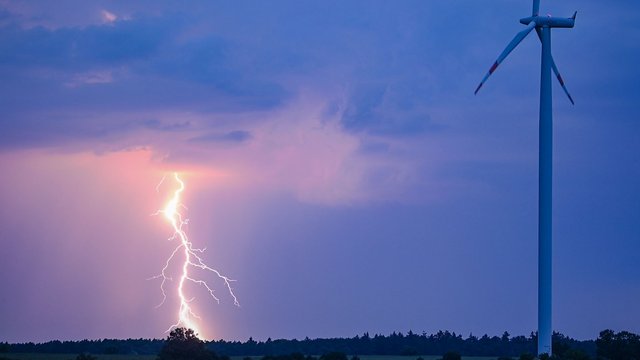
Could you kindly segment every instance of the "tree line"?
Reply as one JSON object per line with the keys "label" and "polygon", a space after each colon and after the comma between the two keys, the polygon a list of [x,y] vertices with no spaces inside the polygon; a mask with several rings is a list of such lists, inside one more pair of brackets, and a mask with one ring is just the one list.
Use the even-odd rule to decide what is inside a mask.
{"label": "tree line", "polygon": [[[535,353],[537,341],[537,333],[531,333],[528,337],[522,336],[511,336],[508,332],[504,332],[501,337],[485,335],[478,337],[471,334],[465,338],[460,334],[443,330],[433,334],[417,334],[410,331],[408,333],[394,332],[387,336],[378,334],[371,336],[367,333],[351,338],[343,338],[291,340],[280,339],[276,340],[267,339],[263,342],[257,342],[250,338],[247,342],[235,342],[215,341],[210,344],[211,348],[217,352],[231,355],[248,355],[252,356],[288,354],[292,353],[313,354],[323,354],[333,352],[362,355],[395,355],[406,356],[429,355],[441,355],[452,350],[464,356],[518,356],[523,353]],[[591,354],[595,354],[595,344],[594,340],[584,341],[575,340],[555,332],[554,337],[555,343],[579,349]]]}
{"label": "tree line", "polygon": [[[442,331],[432,334],[417,334],[410,331],[408,333],[394,332],[389,335],[377,335],[371,336],[367,333],[350,338],[342,338],[290,340],[284,339],[257,341],[251,338],[245,342],[220,340],[216,341],[201,341],[203,347],[217,354],[228,356],[265,356],[267,360],[275,360],[273,357],[297,354],[306,356],[335,353],[354,355],[401,355],[405,356],[436,355],[452,353],[468,356],[520,357],[524,354],[536,354],[537,334],[532,332],[529,336],[511,336],[507,331],[500,336],[491,336],[485,335],[478,337],[471,334],[465,337],[454,332]],[[51,341],[43,343],[0,343],[0,352],[21,353],[82,353],[105,354],[160,354],[169,340],[151,339],[104,339],[98,340],[64,341]],[[580,360],[593,359],[626,360],[640,360],[640,336],[624,331],[617,333],[611,330],[603,330],[597,340],[576,340],[558,333],[553,334],[553,346],[555,354],[569,354],[564,358]]]}

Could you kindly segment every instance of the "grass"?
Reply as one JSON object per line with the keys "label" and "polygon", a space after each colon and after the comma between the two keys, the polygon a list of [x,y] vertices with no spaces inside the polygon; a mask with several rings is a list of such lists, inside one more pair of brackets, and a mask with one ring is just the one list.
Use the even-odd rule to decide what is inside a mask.
{"label": "grass", "polygon": [[[384,355],[363,355],[358,357],[362,360],[416,360],[419,356],[425,360],[438,360],[442,358],[442,356],[432,355],[424,355],[406,356]],[[462,360],[496,360],[498,357],[492,357],[470,356],[462,356]]]}
{"label": "grass", "polygon": [[[5,360],[75,360],[77,354],[57,354],[35,353],[9,353],[5,354],[0,354],[0,359]],[[423,355],[421,356],[394,356],[372,355],[362,355],[364,356],[359,356],[361,360],[415,360],[419,357],[421,357],[425,360],[437,360],[441,358],[440,356]],[[120,355],[92,354],[99,360],[156,360],[156,355]],[[462,357],[462,360],[496,360],[496,357]],[[232,356],[231,360],[243,360],[244,356]],[[251,360],[258,360],[261,358],[253,356]]]}
{"label": "grass", "polygon": [[[17,360],[75,360],[78,354],[58,354],[36,353],[9,353],[5,354],[0,354],[0,359]],[[156,360],[156,355],[124,355],[116,354],[112,355],[100,354],[91,354],[99,360]]]}

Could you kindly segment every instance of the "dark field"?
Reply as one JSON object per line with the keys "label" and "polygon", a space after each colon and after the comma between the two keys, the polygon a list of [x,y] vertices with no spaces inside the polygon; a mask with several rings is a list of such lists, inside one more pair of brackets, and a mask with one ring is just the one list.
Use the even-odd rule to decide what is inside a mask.
{"label": "dark field", "polygon": [[[10,353],[6,354],[1,354],[0,359],[19,360],[75,360],[77,354],[53,354],[39,353],[35,354],[21,353]],[[99,360],[153,360],[157,357],[154,355],[117,355],[93,354]],[[380,356],[373,355],[369,356],[359,356],[361,360],[414,360],[419,356]],[[495,357],[462,357],[462,360],[495,360]],[[420,356],[425,360],[436,360],[441,358],[441,356]],[[233,356],[231,360],[242,360],[245,358],[241,356]],[[252,357],[252,360],[259,360],[261,357]]]}

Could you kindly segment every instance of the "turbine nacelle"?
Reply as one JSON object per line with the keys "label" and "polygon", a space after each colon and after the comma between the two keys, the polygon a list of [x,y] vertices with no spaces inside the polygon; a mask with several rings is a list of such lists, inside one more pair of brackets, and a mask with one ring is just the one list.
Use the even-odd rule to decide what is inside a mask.
{"label": "turbine nacelle", "polygon": [[[528,27],[520,31],[508,45],[491,67],[482,80],[476,89],[474,93],[477,94],[487,80],[495,71],[498,67],[528,34],[535,29],[535,30],[542,43],[542,28],[573,28],[575,23],[577,12],[570,18],[564,18],[548,16],[539,16],[539,0],[534,0],[533,16],[521,19],[520,22]],[[568,90],[552,56],[550,60],[552,69],[555,74],[557,79],[570,102],[574,105],[574,101]]]}
{"label": "turbine nacelle", "polygon": [[533,16],[520,19],[521,24],[528,25],[534,21],[537,27],[564,28],[573,28],[575,23],[577,12],[570,18],[566,18],[546,16]]}

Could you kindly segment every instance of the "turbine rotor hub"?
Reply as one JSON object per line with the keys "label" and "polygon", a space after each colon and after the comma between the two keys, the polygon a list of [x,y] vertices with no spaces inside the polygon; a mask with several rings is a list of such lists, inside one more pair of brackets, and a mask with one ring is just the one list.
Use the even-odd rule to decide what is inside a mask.
{"label": "turbine rotor hub", "polygon": [[535,22],[537,27],[562,28],[573,28],[575,23],[575,13],[574,16],[570,18],[555,17],[545,16],[533,16],[520,19],[520,23],[528,26],[531,22]]}

